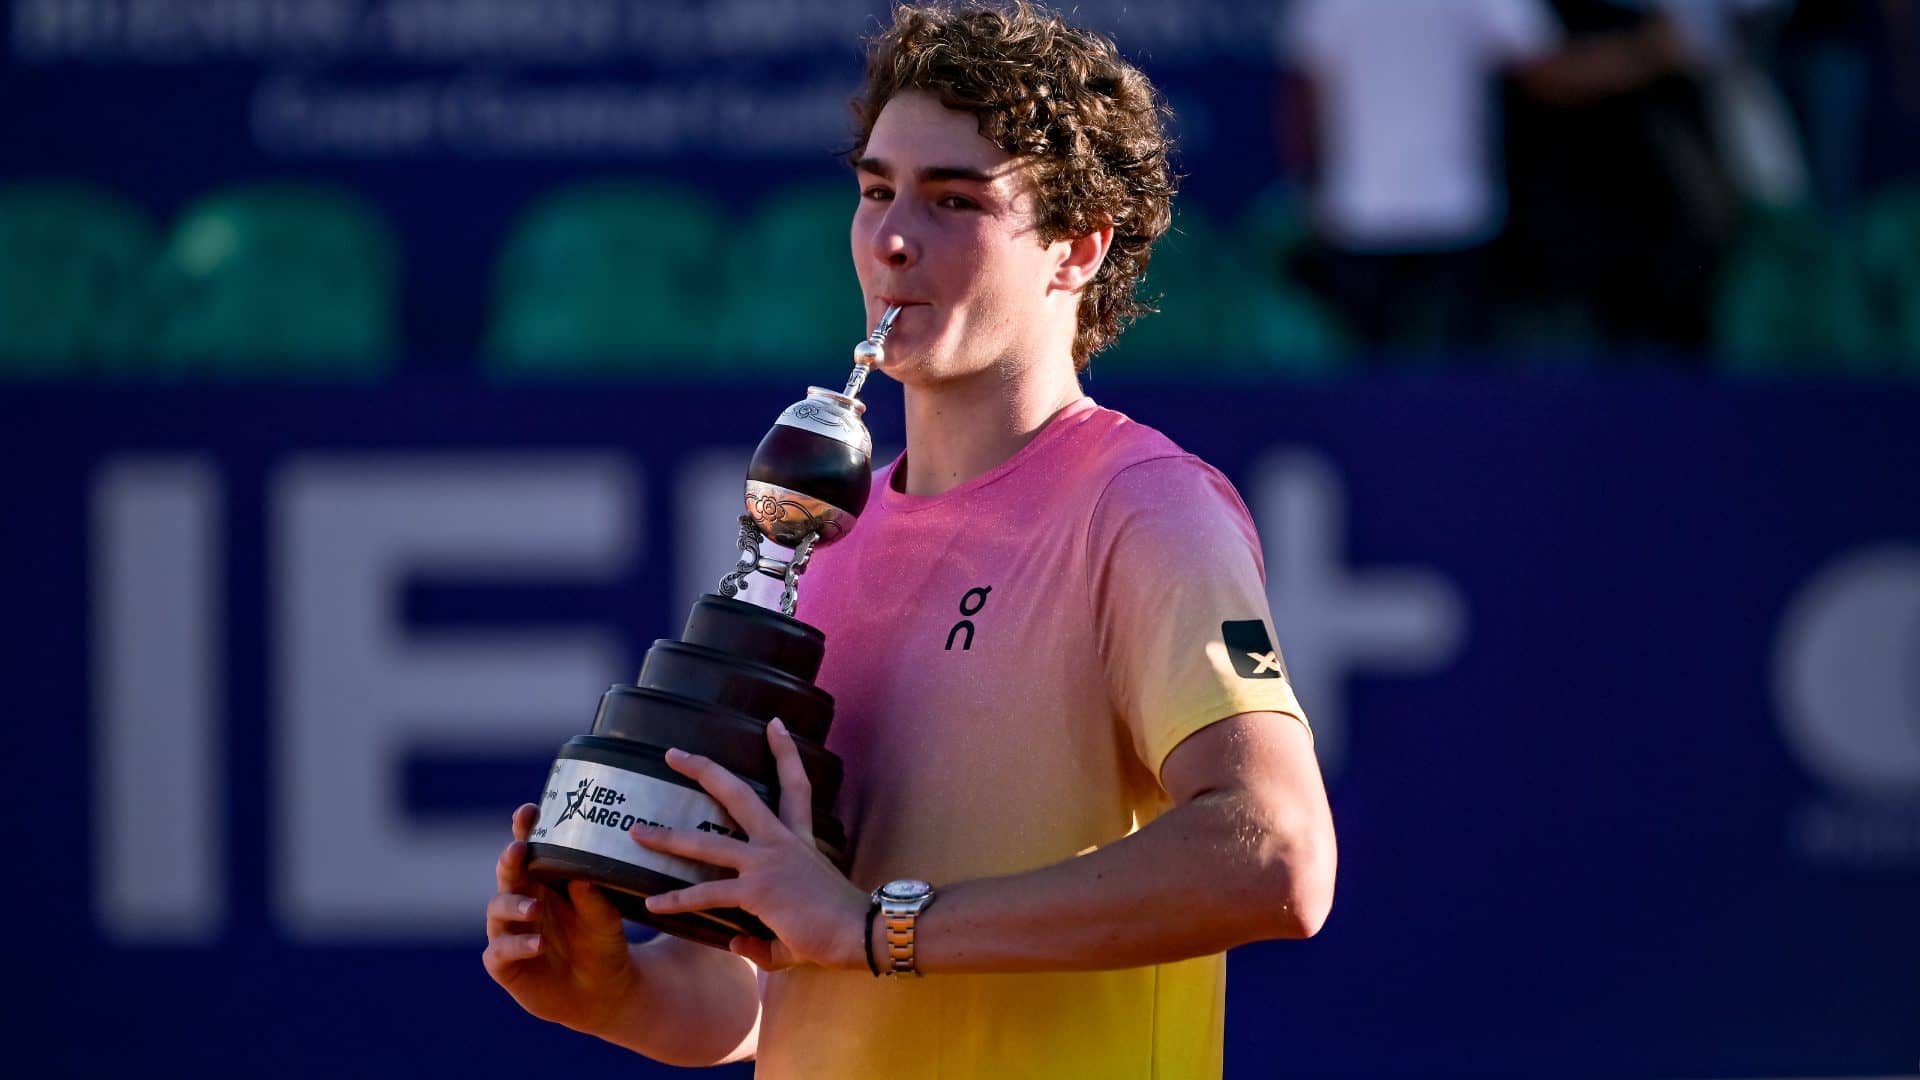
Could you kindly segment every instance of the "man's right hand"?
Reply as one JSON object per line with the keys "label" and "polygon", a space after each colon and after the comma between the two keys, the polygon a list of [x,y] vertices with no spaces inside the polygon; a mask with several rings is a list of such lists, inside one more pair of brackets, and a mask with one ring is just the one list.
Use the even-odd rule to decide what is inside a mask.
{"label": "man's right hand", "polygon": [[597,888],[580,880],[567,882],[565,895],[526,876],[527,840],[537,819],[537,806],[524,804],[512,816],[513,838],[500,855],[496,868],[497,892],[486,908],[488,944],[482,958],[487,971],[530,1014],[586,1033],[604,1034],[635,987],[637,972],[619,913]]}

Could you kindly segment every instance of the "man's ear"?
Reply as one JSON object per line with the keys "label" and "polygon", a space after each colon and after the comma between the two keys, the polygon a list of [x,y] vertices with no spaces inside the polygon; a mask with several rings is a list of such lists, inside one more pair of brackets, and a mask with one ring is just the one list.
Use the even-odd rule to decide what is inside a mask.
{"label": "man's ear", "polygon": [[1064,238],[1056,242],[1056,246],[1064,249],[1054,276],[1050,283],[1053,288],[1068,292],[1078,292],[1093,280],[1100,268],[1111,243],[1113,232],[1112,223],[1107,223],[1081,236]]}

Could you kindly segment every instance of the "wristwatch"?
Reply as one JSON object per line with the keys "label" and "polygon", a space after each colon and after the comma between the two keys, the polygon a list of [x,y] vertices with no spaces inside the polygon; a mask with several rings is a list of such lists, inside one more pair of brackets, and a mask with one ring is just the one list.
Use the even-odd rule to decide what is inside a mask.
{"label": "wristwatch", "polygon": [[871,894],[872,911],[877,912],[882,921],[886,945],[886,957],[882,963],[872,965],[875,974],[917,975],[915,947],[917,918],[931,903],[935,895],[933,886],[925,881],[914,879],[902,879],[885,883]]}

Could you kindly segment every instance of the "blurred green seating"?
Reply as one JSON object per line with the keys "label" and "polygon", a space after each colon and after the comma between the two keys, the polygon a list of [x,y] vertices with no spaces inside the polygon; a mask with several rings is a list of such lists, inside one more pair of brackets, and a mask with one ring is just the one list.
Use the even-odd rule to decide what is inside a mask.
{"label": "blurred green seating", "polygon": [[229,186],[203,196],[179,213],[164,247],[138,293],[113,327],[119,371],[149,375],[358,378],[387,371],[401,349],[398,321],[399,254],[388,224],[360,197],[346,190],[304,182],[262,182]]}
{"label": "blurred green seating", "polygon": [[706,374],[729,367],[733,360],[720,342],[736,334],[722,319],[743,319],[751,313],[728,296],[725,234],[717,209],[688,190],[656,183],[620,180],[587,182],[563,188],[537,201],[516,223],[497,263],[492,310],[485,345],[489,371],[504,375]]}
{"label": "blurred green seating", "polygon": [[1302,193],[1291,185],[1274,183],[1254,197],[1240,216],[1240,243],[1253,265],[1284,270],[1294,258],[1303,252],[1312,240],[1313,230],[1307,202]]}
{"label": "blurred green seating", "polygon": [[845,360],[866,328],[866,313],[851,254],[851,221],[858,204],[858,190],[850,177],[836,181],[807,182],[781,190],[765,200],[729,258],[732,271],[726,295],[720,301],[729,313],[726,347],[743,363],[752,366],[824,364],[827,372]]}
{"label": "blurred green seating", "polygon": [[107,344],[103,331],[149,263],[158,242],[157,229],[145,213],[121,196],[91,185],[55,182],[12,184],[0,189],[0,375],[81,374]]}
{"label": "blurred green seating", "polygon": [[1862,252],[1869,290],[1884,333],[1884,341],[1904,370],[1920,376],[1920,186],[1910,185],[1888,189],[1869,202],[1861,218]]}
{"label": "blurred green seating", "polygon": [[1721,272],[1713,315],[1715,347],[1725,368],[1734,374],[1765,375],[1804,374],[1873,374],[1884,368],[1883,355],[1863,273],[1848,235],[1810,209],[1763,212],[1753,218]]}
{"label": "blurred green seating", "polygon": [[1275,373],[1311,378],[1342,367],[1347,346],[1335,323],[1314,298],[1283,277],[1278,266],[1227,238],[1200,207],[1190,205],[1177,211],[1171,230],[1157,243],[1139,292],[1161,309],[1125,331],[1117,344],[1094,358],[1094,376],[1104,373],[1175,374],[1194,378]]}

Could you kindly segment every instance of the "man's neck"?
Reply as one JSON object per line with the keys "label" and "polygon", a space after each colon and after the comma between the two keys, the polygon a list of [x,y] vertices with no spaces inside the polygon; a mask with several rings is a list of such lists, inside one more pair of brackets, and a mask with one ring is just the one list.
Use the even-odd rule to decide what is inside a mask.
{"label": "man's neck", "polygon": [[904,493],[919,496],[937,496],[993,470],[1023,449],[1057,413],[1084,395],[1071,365],[1038,363],[1012,373],[996,367],[964,380],[906,386],[904,392],[907,455]]}

